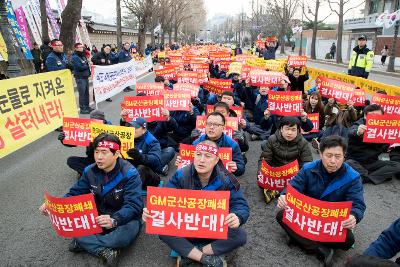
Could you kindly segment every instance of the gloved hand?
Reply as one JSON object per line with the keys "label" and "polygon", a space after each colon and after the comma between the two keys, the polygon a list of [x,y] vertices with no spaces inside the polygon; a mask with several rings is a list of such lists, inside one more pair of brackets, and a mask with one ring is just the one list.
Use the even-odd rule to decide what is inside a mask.
{"label": "gloved hand", "polygon": [[62,142],[65,138],[65,133],[64,132],[60,132],[58,136],[58,140]]}
{"label": "gloved hand", "polygon": [[144,157],[139,151],[137,148],[132,148],[128,150],[127,153],[133,160],[134,165],[141,165],[143,163]]}
{"label": "gloved hand", "polygon": [[198,138],[202,133],[201,130],[197,129],[193,129],[195,130],[192,130],[191,135],[192,140],[194,140]]}
{"label": "gloved hand", "polygon": [[197,97],[192,99],[191,100],[191,104],[192,102],[193,106],[197,106],[201,105],[200,99]]}
{"label": "gloved hand", "polygon": [[233,138],[237,140],[239,141],[237,142],[244,142],[244,136],[243,131],[234,131]]}
{"label": "gloved hand", "polygon": [[71,62],[67,62],[66,64],[66,68],[72,71],[73,71],[74,68],[72,63]]}

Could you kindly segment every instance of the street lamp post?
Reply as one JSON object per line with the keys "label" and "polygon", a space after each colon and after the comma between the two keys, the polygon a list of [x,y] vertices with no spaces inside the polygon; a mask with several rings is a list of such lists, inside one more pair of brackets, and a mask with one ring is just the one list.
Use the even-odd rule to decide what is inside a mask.
{"label": "street lamp post", "polygon": [[0,29],[6,45],[8,57],[8,64],[7,71],[8,77],[12,78],[20,76],[21,72],[21,69],[18,63],[16,52],[12,39],[10,35],[10,26],[8,22],[6,4],[6,0],[0,0]]}

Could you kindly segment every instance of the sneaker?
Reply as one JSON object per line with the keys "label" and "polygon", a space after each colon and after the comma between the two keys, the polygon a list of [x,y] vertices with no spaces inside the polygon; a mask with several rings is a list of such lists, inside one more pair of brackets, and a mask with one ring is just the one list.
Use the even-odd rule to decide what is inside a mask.
{"label": "sneaker", "polygon": [[221,258],[221,257],[213,255],[203,255],[203,257],[201,259],[201,263],[206,267],[226,267],[227,265],[226,261]]}
{"label": "sneaker", "polygon": [[324,265],[324,267],[332,267],[333,265],[333,256],[334,252],[332,248],[328,248],[324,246],[319,246],[317,249],[317,253],[321,256],[323,257]]}
{"label": "sneaker", "polygon": [[167,163],[163,168],[162,167],[161,173],[163,176],[167,176],[168,174],[169,167]]}
{"label": "sneaker", "polygon": [[112,102],[112,99],[108,98],[104,101],[108,102]]}
{"label": "sneaker", "polygon": [[319,140],[318,142],[317,138],[313,138],[311,142],[312,147],[316,150],[319,151]]}
{"label": "sneaker", "polygon": [[69,244],[68,248],[70,252],[72,252],[76,253],[85,251],[79,244],[76,240],[77,239],[73,239],[71,243]]}
{"label": "sneaker", "polygon": [[107,266],[117,266],[118,264],[119,257],[120,251],[116,249],[106,248],[104,249],[98,253],[98,255],[103,264],[104,264]]}
{"label": "sneaker", "polygon": [[259,140],[259,136],[254,134],[251,135],[251,140],[254,141]]}
{"label": "sneaker", "polygon": [[185,257],[178,256],[177,259],[177,265],[175,266],[180,267],[185,267],[196,263],[196,262],[189,258]]}
{"label": "sneaker", "polygon": [[80,112],[80,114],[90,114],[91,111],[88,109],[81,109]]}

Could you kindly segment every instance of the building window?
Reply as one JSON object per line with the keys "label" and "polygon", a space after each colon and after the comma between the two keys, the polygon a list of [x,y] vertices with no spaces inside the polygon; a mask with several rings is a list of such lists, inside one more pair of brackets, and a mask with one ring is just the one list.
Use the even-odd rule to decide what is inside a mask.
{"label": "building window", "polygon": [[369,14],[371,14],[378,13],[378,9],[380,0],[371,0],[370,3],[369,10]]}

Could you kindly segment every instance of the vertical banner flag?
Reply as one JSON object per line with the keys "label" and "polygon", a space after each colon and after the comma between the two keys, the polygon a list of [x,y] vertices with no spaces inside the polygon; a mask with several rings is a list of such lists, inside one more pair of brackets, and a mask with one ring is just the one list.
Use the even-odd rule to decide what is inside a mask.
{"label": "vertical banner flag", "polygon": [[146,234],[156,234],[174,236],[199,238],[222,239],[227,239],[228,227],[224,223],[226,218],[229,213],[229,205],[230,191],[214,191],[196,190],[176,189],[168,188],[148,187],[147,194],[147,207],[153,219],[148,219],[146,226]]}
{"label": "vertical banner flag", "polygon": [[21,5],[20,7],[14,10],[16,18],[21,34],[24,39],[24,40],[29,48],[30,50],[33,46],[31,42],[29,34],[29,30],[27,26],[25,14]]}
{"label": "vertical banner flag", "polygon": [[0,158],[9,154],[51,132],[62,125],[62,121],[63,117],[78,117],[77,107],[71,73],[68,69],[40,74],[37,74],[8,79],[0,81]]}
{"label": "vertical banner flag", "polygon": [[56,20],[53,14],[53,12],[48,0],[45,0],[46,10],[47,15],[48,17],[55,36],[55,38],[59,38],[60,34],[60,30],[59,25],[58,25]]}
{"label": "vertical banner flag", "polygon": [[382,115],[368,114],[366,118],[366,123],[367,129],[364,133],[363,142],[374,143],[386,143],[391,144],[396,143],[400,143],[400,115]]}
{"label": "vertical banner flag", "polygon": [[26,59],[33,59],[32,55],[29,48],[26,43],[20,31],[13,9],[12,5],[10,0],[8,0],[7,2],[6,0],[7,6],[7,17],[10,24],[12,28],[18,43],[24,54]]}
{"label": "vertical banner flag", "polygon": [[281,191],[288,185],[290,180],[297,175],[299,169],[299,165],[297,160],[282,166],[278,167],[273,167],[269,166],[265,160],[262,160],[261,167],[260,171],[258,175],[258,180],[257,182],[260,187],[267,189]]}
{"label": "vertical banner flag", "polygon": [[65,135],[63,142],[63,144],[88,147],[92,140],[91,135],[91,130],[90,123],[95,122],[103,125],[103,121],[94,119],[75,118],[71,118],[63,117],[63,124],[62,128]]}
{"label": "vertical banner flag", "polygon": [[346,103],[350,100],[352,100],[354,95],[355,85],[350,83],[346,83],[338,80],[327,78],[322,76],[318,76],[316,80],[316,86],[320,92],[321,96],[328,98],[334,98],[337,102],[342,103]]}
{"label": "vertical banner flag", "polygon": [[102,133],[106,133],[113,134],[119,137],[121,144],[120,150],[123,157],[126,158],[130,158],[127,153],[128,149],[134,148],[134,144],[135,128],[133,127],[116,126],[112,125],[101,124],[93,122],[92,121],[90,125],[91,129],[91,133],[92,141],[100,134]]}
{"label": "vertical banner flag", "polygon": [[351,211],[352,203],[351,201],[341,202],[330,202],[314,199],[297,192],[289,183],[287,186],[286,200],[288,207],[285,211],[283,217],[283,222],[299,235],[310,240],[321,242],[344,242],[346,239],[347,229],[342,227],[342,222],[348,219]]}
{"label": "vertical banner flag", "polygon": [[[34,21],[41,37],[42,34],[41,21],[40,5],[39,0],[28,0],[27,7],[30,8],[31,11],[33,16]],[[49,36],[51,31],[49,27]]]}
{"label": "vertical banner flag", "polygon": [[43,44],[42,43],[40,32],[37,27],[37,25],[33,17],[33,14],[30,6],[28,5],[30,4],[25,4],[27,5],[22,6],[22,8],[25,14],[27,22],[31,31],[34,40],[39,46]]}
{"label": "vertical banner flag", "polygon": [[268,96],[268,108],[271,113],[281,116],[299,116],[303,107],[302,96],[302,91],[269,91]]}
{"label": "vertical banner flag", "polygon": [[96,223],[95,219],[98,215],[97,209],[93,194],[87,194],[63,198],[59,198],[49,195],[46,191],[45,196],[46,209],[50,212],[49,217],[55,231],[61,237],[73,238],[97,234],[102,232],[102,228]]}
{"label": "vertical banner flag", "polygon": [[94,66],[93,85],[96,103],[99,103],[121,92],[125,88],[136,84],[136,77],[134,65],[134,61],[132,59],[131,61],[108,66],[104,66],[96,65]]}
{"label": "vertical banner flag", "polygon": [[146,118],[147,122],[160,121],[164,121],[167,119],[163,114],[164,98],[161,94],[160,96],[125,96],[124,101],[124,109],[128,110],[128,116],[124,119],[127,121],[131,121],[136,118],[141,117]]}

